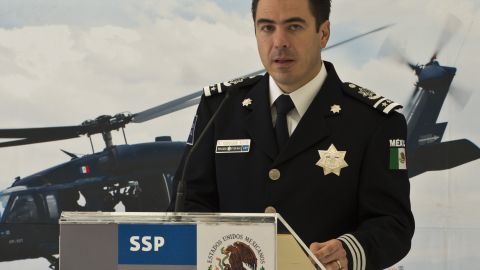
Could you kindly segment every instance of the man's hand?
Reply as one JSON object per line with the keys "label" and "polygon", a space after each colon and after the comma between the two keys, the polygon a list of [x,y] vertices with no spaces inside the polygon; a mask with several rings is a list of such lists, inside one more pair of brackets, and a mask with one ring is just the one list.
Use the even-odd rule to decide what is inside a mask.
{"label": "man's hand", "polygon": [[331,270],[348,269],[348,260],[346,256],[347,254],[345,250],[342,245],[341,240],[334,239],[326,242],[320,243],[315,242],[310,245],[310,249],[312,252],[318,259],[326,268],[327,270]]}

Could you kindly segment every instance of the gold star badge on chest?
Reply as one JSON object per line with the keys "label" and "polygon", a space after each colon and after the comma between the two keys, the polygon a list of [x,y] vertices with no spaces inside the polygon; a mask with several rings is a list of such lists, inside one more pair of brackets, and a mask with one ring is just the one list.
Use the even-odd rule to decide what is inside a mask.
{"label": "gold star badge on chest", "polygon": [[245,98],[242,102],[242,106],[244,107],[248,107],[253,103],[252,99],[248,98],[246,100]]}
{"label": "gold star badge on chest", "polygon": [[329,150],[319,150],[320,160],[316,164],[317,166],[322,167],[324,171],[324,175],[329,175],[327,174],[333,173],[340,177],[341,168],[342,169],[349,166],[345,161],[346,151],[338,151],[332,143],[328,149]]}

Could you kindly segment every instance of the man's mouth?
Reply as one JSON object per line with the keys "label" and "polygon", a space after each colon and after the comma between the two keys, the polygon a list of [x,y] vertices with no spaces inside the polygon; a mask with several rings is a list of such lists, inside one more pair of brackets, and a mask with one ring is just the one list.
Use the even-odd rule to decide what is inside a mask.
{"label": "man's mouth", "polygon": [[294,61],[293,59],[285,58],[281,58],[277,59],[274,59],[274,63],[276,64],[283,65],[287,65],[293,63]]}

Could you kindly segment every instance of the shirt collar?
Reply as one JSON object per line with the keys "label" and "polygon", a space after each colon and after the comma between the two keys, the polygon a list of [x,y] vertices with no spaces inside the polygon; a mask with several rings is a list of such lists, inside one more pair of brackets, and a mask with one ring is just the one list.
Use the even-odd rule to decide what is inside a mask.
{"label": "shirt collar", "polygon": [[[325,66],[322,60],[322,66],[319,73],[309,82],[300,88],[289,94],[295,106],[295,108],[301,117],[304,115],[314,98],[320,90],[328,75]],[[274,80],[270,75],[269,77],[269,84],[270,106],[272,107],[274,102],[280,95],[285,94],[278,86]]]}

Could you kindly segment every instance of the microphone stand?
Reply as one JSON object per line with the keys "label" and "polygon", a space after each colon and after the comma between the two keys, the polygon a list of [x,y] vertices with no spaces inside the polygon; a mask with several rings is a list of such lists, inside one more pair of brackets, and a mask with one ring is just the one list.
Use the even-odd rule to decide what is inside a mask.
{"label": "microphone stand", "polygon": [[175,207],[174,211],[175,213],[184,211],[185,201],[185,197],[187,189],[187,184],[185,178],[186,171],[190,161],[192,155],[197,148],[200,143],[205,135],[207,130],[212,126],[213,122],[226,103],[230,96],[230,90],[226,90],[224,98],[215,112],[205,126],[198,139],[193,145],[187,153],[182,171],[181,178],[179,182],[177,187],[177,191],[175,203]]}

